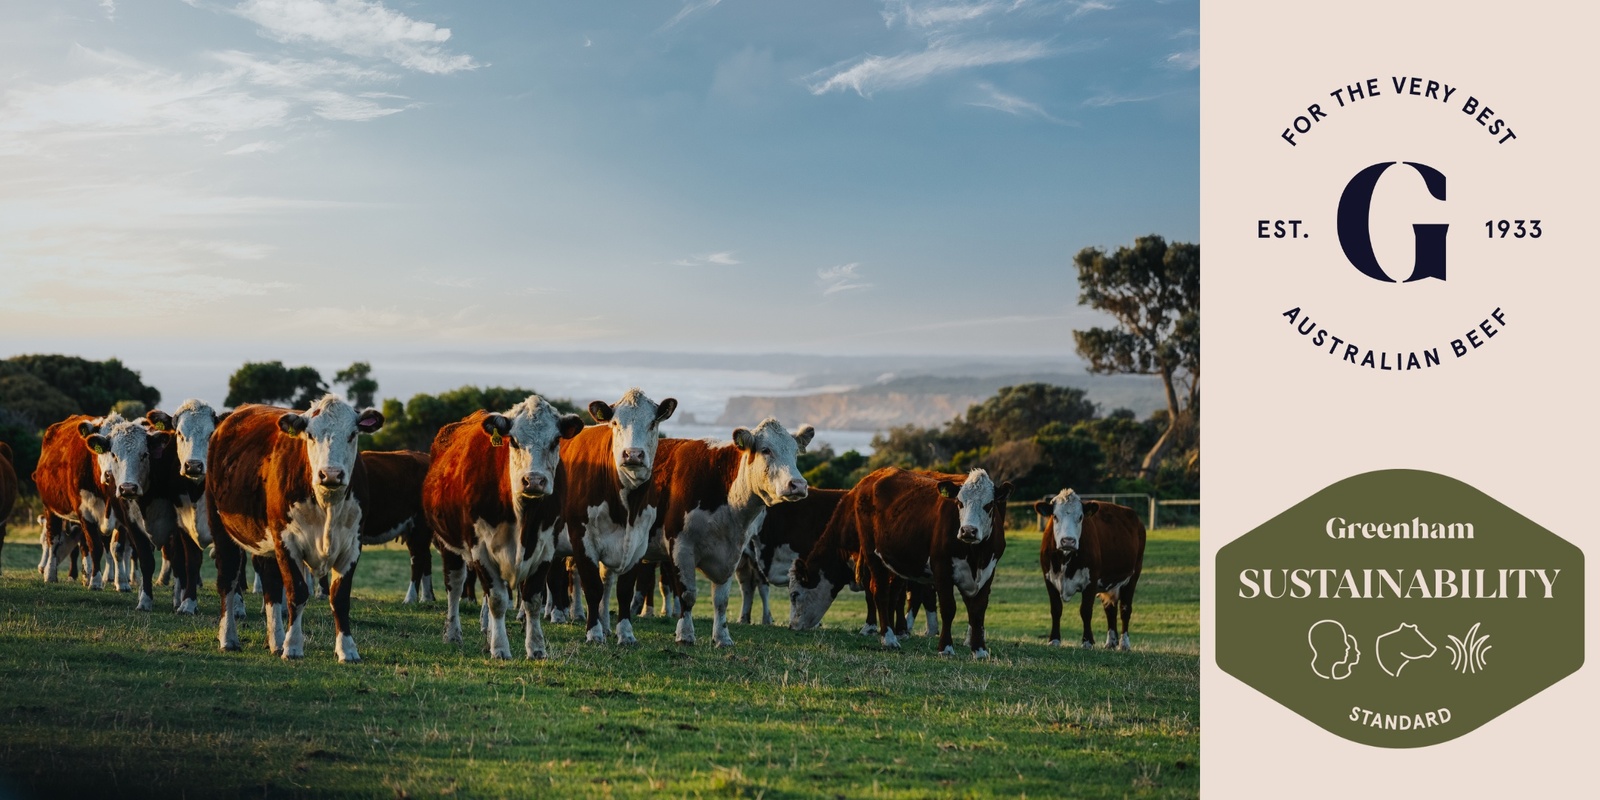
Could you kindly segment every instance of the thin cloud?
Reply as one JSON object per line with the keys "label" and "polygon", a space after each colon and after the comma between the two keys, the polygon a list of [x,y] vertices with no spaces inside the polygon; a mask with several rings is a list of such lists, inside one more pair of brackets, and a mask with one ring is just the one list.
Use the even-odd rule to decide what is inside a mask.
{"label": "thin cloud", "polygon": [[1195,49],[1172,53],[1166,57],[1164,63],[1169,66],[1184,70],[1192,70],[1200,68],[1200,52]]}
{"label": "thin cloud", "polygon": [[815,96],[834,91],[852,90],[867,98],[875,91],[904,88],[917,85],[937,75],[960,70],[993,65],[1025,62],[1056,55],[1057,51],[1043,41],[989,40],[965,42],[940,40],[932,42],[924,51],[893,56],[870,56],[847,67],[835,66],[812,74],[807,81],[808,88]]}
{"label": "thin cloud", "polygon": [[282,145],[278,143],[267,141],[254,141],[236,147],[230,150],[225,151],[224,155],[245,155],[257,153],[272,153],[277,152],[282,149]]}
{"label": "thin cloud", "polygon": [[1068,13],[1066,19],[1071,20],[1089,13],[1100,11],[1108,11],[1116,8],[1116,3],[1109,0],[1087,0],[1084,2],[1080,2],[1076,4],[1072,11]]}
{"label": "thin cloud", "polygon": [[1132,103],[1146,102],[1157,99],[1165,94],[1138,95],[1132,94],[1121,94],[1113,92],[1103,92],[1082,102],[1084,107],[1100,108]]}
{"label": "thin cloud", "polygon": [[910,27],[928,28],[946,26],[970,22],[994,12],[1013,9],[1023,4],[1019,2],[1014,4],[988,0],[984,2],[936,4],[919,6],[907,0],[890,0],[882,14],[886,26],[892,27],[897,20]]}
{"label": "thin cloud", "polygon": [[1060,124],[1071,124],[1052,115],[1038,104],[1020,97],[1002,92],[989,83],[984,82],[977,85],[988,95],[986,99],[970,103],[969,105],[997,110],[1015,116],[1036,118]]}
{"label": "thin cloud", "polygon": [[432,74],[445,74],[482,67],[470,55],[449,53],[442,45],[451,38],[451,30],[392,11],[381,2],[365,0],[246,0],[231,11],[261,27],[261,34],[277,41],[288,43],[308,43],[328,47],[350,55],[368,58],[382,58],[409,69]]}
{"label": "thin cloud", "polygon": [[664,31],[677,25],[692,15],[709,10],[719,4],[722,0],[699,0],[695,2],[686,2],[683,8],[658,30]]}
{"label": "thin cloud", "polygon": [[678,259],[672,262],[673,265],[683,267],[722,266],[740,265],[742,262],[734,257],[732,251],[724,251],[701,255],[696,255]]}
{"label": "thin cloud", "polygon": [[871,288],[874,284],[864,281],[862,275],[858,274],[859,261],[817,270],[818,279],[823,285],[823,295],[825,296],[847,291]]}
{"label": "thin cloud", "polygon": [[116,4],[115,0],[100,0],[99,5],[105,12],[106,19],[114,21],[116,9]]}

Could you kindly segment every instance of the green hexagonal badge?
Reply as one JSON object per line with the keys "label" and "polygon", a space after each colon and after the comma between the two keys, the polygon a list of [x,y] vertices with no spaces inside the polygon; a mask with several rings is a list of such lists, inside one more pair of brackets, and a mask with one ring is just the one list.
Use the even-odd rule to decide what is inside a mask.
{"label": "green hexagonal badge", "polygon": [[1362,744],[1394,748],[1428,746],[1463,736],[1577,670],[1583,662],[1583,558],[1580,549],[1477,489],[1450,477],[1417,470],[1385,470],[1358,475],[1333,484],[1220,549],[1217,557],[1216,660],[1224,670],[1330,732]]}

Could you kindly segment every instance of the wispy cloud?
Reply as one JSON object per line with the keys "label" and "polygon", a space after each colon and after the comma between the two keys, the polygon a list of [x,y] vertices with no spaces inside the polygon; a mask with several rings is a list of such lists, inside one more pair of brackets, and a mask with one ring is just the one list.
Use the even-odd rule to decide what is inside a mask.
{"label": "wispy cloud", "polygon": [[1074,8],[1068,14],[1066,18],[1070,20],[1092,12],[1113,10],[1118,4],[1112,0],[1085,0],[1074,4]]}
{"label": "wispy cloud", "polygon": [[859,261],[817,270],[819,281],[823,286],[823,295],[825,296],[847,291],[871,288],[874,284],[865,281],[863,276],[858,273]]}
{"label": "wispy cloud", "polygon": [[988,95],[984,100],[976,101],[968,104],[974,106],[993,109],[1016,116],[1037,118],[1060,124],[1072,124],[1052,115],[1038,104],[1020,97],[1003,92],[987,82],[982,82],[977,85]]}
{"label": "wispy cloud", "polygon": [[683,267],[719,266],[729,266],[738,265],[743,263],[734,257],[732,251],[724,251],[707,254],[690,256],[672,261],[673,265]]}
{"label": "wispy cloud", "polygon": [[1024,4],[1020,2],[1013,3],[996,0],[986,0],[982,2],[918,4],[905,0],[888,0],[882,15],[886,25],[892,27],[897,21],[911,27],[925,28],[938,27],[969,22],[992,13],[1003,11]]}
{"label": "wispy cloud", "polygon": [[1200,53],[1198,49],[1192,49],[1173,53],[1167,56],[1164,63],[1169,66],[1184,70],[1192,70],[1200,68]]}
{"label": "wispy cloud", "polygon": [[100,0],[99,5],[104,11],[107,20],[115,20],[116,4],[115,0]]}
{"label": "wispy cloud", "polygon": [[870,96],[874,91],[903,88],[919,84],[936,75],[958,70],[1000,64],[1024,62],[1055,55],[1057,51],[1045,42],[1008,40],[955,41],[947,39],[932,41],[924,51],[893,56],[870,56],[848,66],[837,65],[812,74],[807,81],[809,90],[816,95],[837,91],[853,90],[863,97]]}
{"label": "wispy cloud", "polygon": [[1107,107],[1125,104],[1151,101],[1163,96],[1165,94],[1128,94],[1106,91],[1084,100],[1082,105],[1086,107],[1097,108]]}
{"label": "wispy cloud", "polygon": [[307,43],[327,47],[353,56],[384,59],[409,69],[432,74],[445,74],[482,67],[470,55],[449,53],[442,45],[452,37],[450,29],[409,17],[374,0],[246,0],[233,9],[234,13],[257,24],[268,38],[287,43]]}
{"label": "wispy cloud", "polygon": [[664,24],[659,30],[664,31],[677,25],[689,17],[698,13],[710,10],[719,4],[722,0],[688,0],[682,9]]}

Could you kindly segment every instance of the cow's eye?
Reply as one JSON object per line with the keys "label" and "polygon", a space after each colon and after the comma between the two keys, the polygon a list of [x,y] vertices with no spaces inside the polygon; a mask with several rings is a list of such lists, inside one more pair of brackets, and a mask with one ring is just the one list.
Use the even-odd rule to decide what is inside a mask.
{"label": "cow's eye", "polygon": [[550,444],[549,449],[550,452],[556,452],[559,447],[559,438]]}
{"label": "cow's eye", "polygon": [[772,450],[768,447],[763,447],[760,451],[762,455],[768,456],[772,456]]}

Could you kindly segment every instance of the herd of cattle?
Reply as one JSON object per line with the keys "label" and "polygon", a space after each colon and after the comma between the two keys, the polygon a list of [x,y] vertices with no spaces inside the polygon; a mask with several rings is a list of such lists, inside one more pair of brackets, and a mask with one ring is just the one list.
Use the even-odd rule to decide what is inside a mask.
{"label": "herd of cattle", "polygon": [[[138,418],[75,416],[48,427],[33,479],[44,505],[39,571],[53,583],[64,560],[94,590],[109,578],[123,592],[138,584],[137,609],[151,611],[156,549],[171,570],[174,610],[191,615],[198,610],[201,557],[209,546],[216,566],[222,650],[239,650],[248,562],[253,563],[264,604],[268,648],[287,660],[304,656],[303,608],[313,593],[325,593],[332,607],[339,661],[359,661],[350,612],[352,582],[363,546],[402,539],[413,558],[407,602],[433,600],[430,545],[441,551],[447,595],[445,641],[461,642],[460,602],[474,579],[483,592],[479,618],[492,658],[511,658],[507,614],[524,619],[524,655],[540,659],[548,648],[540,622],[583,618],[589,642],[636,643],[632,617],[653,612],[658,570],[663,612],[677,618],[676,641],[695,643],[696,570],[713,585],[711,638],[717,646],[730,646],[728,607],[730,582],[737,575],[745,598],[740,621],[749,622],[757,592],[769,624],[768,585],[789,586],[791,629],[814,629],[844,586],[867,593],[867,633],[894,649],[924,609],[930,637],[937,608],[940,654],[953,654],[952,627],[958,590],[968,615],[967,645],[976,657],[988,656],[983,623],[996,567],[1005,550],[1006,503],[1012,487],[977,469],[963,476],[880,468],[847,491],[809,488],[796,462],[814,434],[809,425],[790,432],[774,419],[733,431],[730,443],[661,437],[658,429],[678,405],[631,389],[615,404],[590,403],[593,426],[533,395],[502,413],[476,412],[439,430],[429,453],[358,451],[357,439],[382,427],[382,415],[328,394],[305,411],[251,404],[220,413],[197,399]],[[1092,606],[1097,597],[1107,613],[1107,647],[1129,648],[1128,623],[1145,547],[1145,528],[1130,508],[1088,500],[1067,489],[1034,505],[1046,521],[1040,559],[1051,610],[1050,644],[1059,645],[1062,600],[1081,592],[1082,646],[1093,647]],[[10,450],[0,442],[0,543],[17,491]]]}

